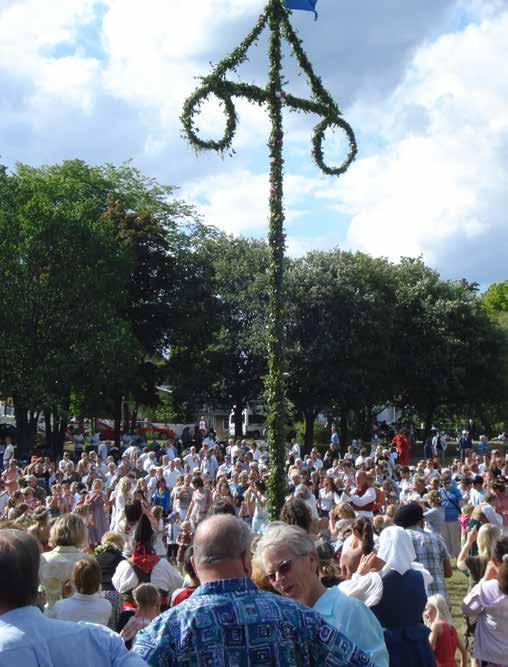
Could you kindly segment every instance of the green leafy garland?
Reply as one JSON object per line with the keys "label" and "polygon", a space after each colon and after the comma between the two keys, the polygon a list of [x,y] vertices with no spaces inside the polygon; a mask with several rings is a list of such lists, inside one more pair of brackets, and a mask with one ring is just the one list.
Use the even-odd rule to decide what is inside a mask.
{"label": "green leafy garland", "polygon": [[[291,110],[317,114],[322,119],[315,128],[312,139],[312,154],[315,162],[324,173],[337,176],[345,172],[356,157],[357,147],[355,136],[351,126],[342,118],[340,110],[324,86],[320,77],[315,74],[311,64],[302,46],[302,41],[294,30],[289,19],[290,12],[286,8],[283,0],[271,0],[251,32],[235,50],[215,66],[211,74],[205,77],[201,77],[202,85],[186,100],[181,117],[184,132],[192,146],[197,150],[207,149],[225,152],[231,149],[238,122],[233,97],[242,97],[261,106],[270,103],[270,97],[276,94],[284,105]],[[271,90],[269,85],[264,89],[254,85],[229,81],[225,77],[228,72],[235,72],[246,59],[249,48],[256,43],[274,12],[277,16],[277,24],[282,30],[283,36],[291,46],[298,63],[307,76],[313,94],[311,100],[302,99],[286,93],[281,86],[278,91]],[[199,113],[202,103],[214,94],[223,104],[226,116],[226,127],[223,137],[218,141],[201,139],[194,118]],[[350,143],[348,155],[340,167],[328,167],[324,161],[323,146],[325,134],[328,128],[344,130]]]}
{"label": "green leafy garland", "polygon": [[[269,508],[272,519],[278,519],[287,491],[285,468],[284,418],[285,414],[284,351],[285,319],[283,285],[283,263],[285,247],[283,193],[283,137],[282,106],[291,110],[317,114],[322,119],[314,129],[312,140],[312,156],[317,165],[325,174],[338,176],[346,171],[357,155],[357,146],[353,130],[343,118],[338,107],[315,73],[298,37],[289,20],[291,13],[286,7],[284,0],[270,0],[250,33],[236,49],[215,66],[210,75],[201,78],[202,84],[185,102],[181,117],[184,133],[191,144],[197,151],[207,149],[221,152],[232,151],[232,144],[237,128],[238,121],[233,97],[241,97],[259,105],[268,107],[272,128],[268,144],[270,157],[269,294],[268,319],[268,375],[266,379],[268,440],[271,466],[269,485]],[[235,72],[246,59],[249,48],[256,42],[268,24],[270,31],[269,59],[270,69],[268,86],[264,88],[245,83],[233,82],[226,79],[227,72]],[[300,66],[307,76],[312,92],[312,100],[297,98],[283,90],[281,73],[282,67],[281,43],[283,37],[289,43]],[[202,139],[194,120],[204,103],[213,94],[222,102],[226,117],[226,125],[223,137],[219,141]],[[344,130],[349,142],[349,152],[343,163],[337,167],[330,167],[325,162],[323,152],[325,133],[329,128]]]}

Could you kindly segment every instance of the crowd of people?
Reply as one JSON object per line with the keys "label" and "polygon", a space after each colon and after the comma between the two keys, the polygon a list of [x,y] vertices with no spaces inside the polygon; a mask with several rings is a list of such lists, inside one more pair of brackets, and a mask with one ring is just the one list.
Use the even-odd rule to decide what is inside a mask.
{"label": "crowd of people", "polygon": [[[91,451],[65,451],[60,459],[35,456],[24,466],[16,459],[13,446],[6,447],[0,485],[0,665],[70,665],[76,652],[84,656],[81,664],[152,665],[375,665],[379,667],[451,667],[471,659],[478,667],[508,665],[508,457],[481,440],[480,448],[464,433],[452,461],[438,432],[422,449],[419,461],[415,443],[403,428],[388,442],[356,440],[342,451],[337,431],[332,427],[329,446],[305,454],[294,439],[287,446],[287,497],[278,521],[270,520],[267,491],[271,463],[264,443],[244,440],[217,441],[214,432],[201,432],[195,440],[144,443],[138,438],[125,438],[120,456],[112,456],[109,442],[101,442]],[[468,580],[469,590],[462,603],[466,633],[454,627],[446,580],[452,576],[453,562]]]}

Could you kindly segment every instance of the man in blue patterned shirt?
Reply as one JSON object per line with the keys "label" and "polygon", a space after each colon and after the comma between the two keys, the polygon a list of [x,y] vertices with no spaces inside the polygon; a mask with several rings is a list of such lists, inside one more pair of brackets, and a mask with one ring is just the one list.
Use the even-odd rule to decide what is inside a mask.
{"label": "man in blue patterned shirt", "polygon": [[201,582],[200,586],[190,598],[156,618],[148,627],[137,634],[134,651],[153,667],[266,667],[270,666],[374,667],[373,662],[346,637],[325,622],[318,613],[295,602],[258,589],[249,579],[252,571],[249,527],[244,522],[230,515],[220,515],[210,518],[199,525],[195,535],[193,564]]}

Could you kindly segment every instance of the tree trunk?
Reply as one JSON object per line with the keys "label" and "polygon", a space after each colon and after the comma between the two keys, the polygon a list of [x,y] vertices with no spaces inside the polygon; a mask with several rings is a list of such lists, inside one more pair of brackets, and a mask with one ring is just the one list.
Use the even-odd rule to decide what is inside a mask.
{"label": "tree trunk", "polygon": [[55,457],[61,458],[63,455],[64,446],[68,420],[68,409],[60,412],[55,411],[53,418],[53,448]]}
{"label": "tree trunk", "polygon": [[348,427],[347,412],[348,411],[344,410],[340,418],[340,444],[341,456],[343,457],[347,450],[348,432]]}
{"label": "tree trunk", "polygon": [[114,443],[116,447],[120,448],[121,427],[122,421],[122,397],[120,396],[114,399],[114,405],[113,409],[114,419]]}
{"label": "tree trunk", "polygon": [[435,410],[433,406],[428,408],[425,418],[424,427],[423,441],[424,445],[431,432]]}
{"label": "tree trunk", "polygon": [[235,431],[235,438],[237,439],[243,437],[243,405],[237,403],[234,407],[233,420]]}
{"label": "tree trunk", "polygon": [[136,427],[136,423],[138,419],[138,405],[136,402],[135,404],[131,414],[130,419],[129,431],[131,434],[135,432]]}
{"label": "tree trunk", "polygon": [[52,425],[51,414],[51,410],[47,409],[44,412],[45,427],[46,439],[46,447],[54,453],[53,430]]}
{"label": "tree trunk", "polygon": [[314,441],[314,426],[316,417],[316,413],[312,411],[304,413],[305,421],[304,448],[304,455],[310,454]]}
{"label": "tree trunk", "polygon": [[29,412],[27,408],[19,403],[19,401],[14,398],[14,407],[16,422],[16,444],[17,448],[16,455],[18,459],[22,457],[26,458],[35,449],[35,431],[32,422],[29,417]]}

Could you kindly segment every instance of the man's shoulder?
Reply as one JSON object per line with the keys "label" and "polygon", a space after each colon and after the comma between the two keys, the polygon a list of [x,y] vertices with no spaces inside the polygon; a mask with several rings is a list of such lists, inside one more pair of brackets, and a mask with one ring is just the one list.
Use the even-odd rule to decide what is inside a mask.
{"label": "man's shoulder", "polygon": [[189,617],[204,610],[212,612],[219,607],[222,611],[229,607],[243,610],[244,622],[259,620],[259,616],[253,612],[257,609],[261,609],[264,618],[286,620],[290,615],[293,619],[303,614],[310,618],[317,617],[315,612],[295,601],[261,590],[247,591],[243,594],[229,595],[225,593],[220,593],[192,595],[183,602],[160,615],[151,625],[160,627],[174,625],[183,619],[188,623]]}

